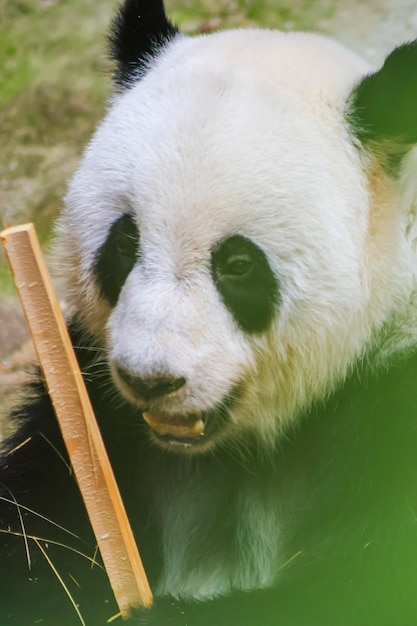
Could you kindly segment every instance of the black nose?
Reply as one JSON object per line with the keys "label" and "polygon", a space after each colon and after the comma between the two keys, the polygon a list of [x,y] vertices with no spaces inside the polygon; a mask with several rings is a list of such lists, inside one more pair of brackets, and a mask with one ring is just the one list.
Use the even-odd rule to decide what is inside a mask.
{"label": "black nose", "polygon": [[121,379],[137,394],[146,399],[158,397],[172,393],[176,391],[185,385],[186,381],[185,377],[161,376],[156,376],[143,378],[131,373],[127,370],[121,367],[117,367],[117,372]]}

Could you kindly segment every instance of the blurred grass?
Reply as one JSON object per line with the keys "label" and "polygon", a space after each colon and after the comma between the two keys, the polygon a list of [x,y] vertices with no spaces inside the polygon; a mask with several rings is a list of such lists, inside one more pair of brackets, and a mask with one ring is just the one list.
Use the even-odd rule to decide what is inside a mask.
{"label": "blurred grass", "polygon": [[[76,168],[82,150],[103,113],[110,86],[109,75],[110,67],[106,57],[106,35],[111,18],[118,4],[118,0],[0,0],[0,228],[27,221],[34,221],[42,243],[49,242],[52,221],[59,210],[68,180]],[[319,18],[331,11],[331,0],[214,0],[166,0],[167,11],[173,21],[179,24],[186,33],[209,32],[216,29],[249,26],[267,26],[273,28],[308,28]],[[14,293],[3,253],[0,249],[0,296]]]}
{"label": "blurred grass", "polygon": [[[108,69],[103,38],[116,2],[84,0],[0,0],[0,146],[0,226],[6,226],[25,221],[35,221],[41,241],[45,243],[49,239],[52,221],[59,209],[68,179],[76,167],[82,147],[88,140],[94,126],[103,113],[107,87],[106,74]],[[3,255],[0,259],[0,293],[7,295],[13,291]]]}

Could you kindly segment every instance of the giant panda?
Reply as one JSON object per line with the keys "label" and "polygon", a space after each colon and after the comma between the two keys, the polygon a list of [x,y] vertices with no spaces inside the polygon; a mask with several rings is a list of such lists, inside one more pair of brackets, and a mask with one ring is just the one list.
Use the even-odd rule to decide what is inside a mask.
{"label": "giant panda", "polygon": [[[109,47],[115,64],[113,97],[69,187],[56,232],[56,269],[65,290],[70,332],[155,597],[154,607],[131,613],[131,624],[193,626],[409,626],[417,624],[417,158],[417,42],[406,43],[393,51],[378,70],[331,39],[314,34],[240,30],[186,38],[167,18],[161,0],[125,0],[113,21]],[[0,625],[95,626],[120,620],[41,374],[12,415],[14,434],[2,444],[0,463]]]}

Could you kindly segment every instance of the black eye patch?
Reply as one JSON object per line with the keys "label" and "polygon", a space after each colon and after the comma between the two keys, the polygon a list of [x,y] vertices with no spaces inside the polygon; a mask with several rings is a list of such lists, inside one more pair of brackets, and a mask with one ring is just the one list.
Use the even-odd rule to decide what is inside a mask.
{"label": "black eye patch", "polygon": [[265,254],[258,246],[248,239],[242,236],[236,235],[222,241],[212,250],[211,259],[211,269],[214,282],[226,307],[231,313],[241,329],[249,333],[258,333],[267,329],[272,319],[279,300],[279,283],[272,271]]}
{"label": "black eye patch", "polygon": [[136,262],[139,251],[139,235],[137,227],[131,215],[125,214],[112,225],[106,240],[99,250],[96,259],[94,270],[102,296],[108,301],[111,306],[115,306],[117,302],[120,292],[129,274]]}

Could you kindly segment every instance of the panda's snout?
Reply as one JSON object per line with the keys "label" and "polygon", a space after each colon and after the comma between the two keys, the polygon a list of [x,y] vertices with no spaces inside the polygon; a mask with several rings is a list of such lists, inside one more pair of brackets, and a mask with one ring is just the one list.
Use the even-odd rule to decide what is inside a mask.
{"label": "panda's snout", "polygon": [[181,376],[176,377],[167,375],[161,375],[146,377],[141,377],[118,365],[116,371],[121,380],[137,395],[146,400],[164,396],[173,393],[183,387],[186,383],[186,379]]}

